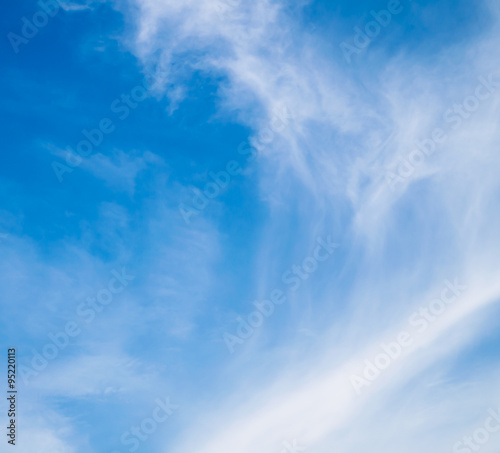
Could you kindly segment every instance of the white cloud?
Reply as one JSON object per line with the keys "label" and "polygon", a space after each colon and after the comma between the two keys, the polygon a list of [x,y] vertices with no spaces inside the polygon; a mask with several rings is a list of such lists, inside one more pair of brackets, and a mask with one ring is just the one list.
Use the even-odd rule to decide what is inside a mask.
{"label": "white cloud", "polygon": [[[241,120],[254,128],[256,137],[278,107],[285,106],[295,113],[293,125],[259,155],[262,199],[276,201],[270,205],[273,215],[263,234],[262,256],[286,248],[293,250],[261,267],[254,282],[263,294],[280,267],[287,268],[289,256],[309,244],[309,239],[328,223],[348,241],[343,274],[350,276],[352,289],[342,291],[343,299],[333,304],[328,291],[338,291],[339,280],[325,283],[323,295],[314,299],[316,333],[320,316],[333,318],[316,353],[317,362],[304,359],[271,376],[264,392],[255,385],[246,392],[245,404],[235,409],[230,402],[240,401],[238,385],[232,385],[221,407],[210,407],[210,415],[220,422],[205,429],[198,419],[186,425],[190,437],[203,438],[203,444],[181,439],[174,451],[185,452],[195,449],[208,453],[224,450],[278,452],[281,440],[297,438],[312,451],[324,452],[338,445],[340,451],[366,451],[368,440],[384,428],[382,421],[391,420],[403,433],[383,451],[420,451],[423,447],[417,437],[429,430],[458,405],[448,394],[442,403],[446,409],[424,422],[421,413],[409,414],[410,420],[395,420],[388,407],[394,398],[403,397],[402,388],[418,376],[429,380],[429,369],[441,366],[442,375],[466,346],[481,337],[486,308],[500,297],[500,288],[495,283],[500,267],[495,231],[499,221],[493,207],[498,205],[498,152],[497,97],[493,97],[456,130],[448,130],[449,138],[440,150],[394,192],[389,190],[384,173],[415,147],[415,140],[426,138],[443,122],[442,115],[456,102],[462,102],[476,86],[478,76],[486,76],[498,65],[492,49],[499,43],[496,31],[479,37],[466,48],[443,48],[441,57],[432,62],[415,62],[415,56],[402,54],[389,58],[380,54],[367,73],[357,74],[324,54],[317,43],[293,38],[298,31],[277,2],[261,1],[235,6],[231,15],[221,22],[215,2],[166,2],[139,0],[130,3],[139,13],[132,19],[138,26],[134,50],[146,68],[159,67],[166,72],[165,83],[177,83],[176,75],[166,70],[179,55],[192,55],[190,62],[195,68],[224,74],[229,79],[222,89],[224,110],[238,113]],[[471,294],[447,314],[439,328],[424,337],[425,354],[417,349],[390,371],[389,387],[369,397],[357,398],[348,386],[348,366],[364,358],[377,339],[402,328],[403,320],[443,279],[460,275],[471,289]],[[443,435],[429,435],[426,451],[441,451],[466,425],[458,420],[454,429],[443,430]],[[297,208],[299,233],[292,245],[275,233],[287,230],[292,218],[288,206]],[[262,352],[257,341],[241,362],[257,368]],[[284,334],[279,346],[286,349],[300,348],[300,339]],[[432,407],[432,393],[425,385],[418,393],[423,406]],[[307,312],[299,304],[312,295],[304,293],[294,306],[298,318]],[[283,361],[279,348],[265,354]],[[484,403],[484,398],[466,402],[476,409]],[[409,421],[417,423],[418,430],[408,428]],[[364,409],[372,416],[369,420],[362,416]],[[333,359],[337,356],[349,358],[344,362]],[[330,368],[321,361],[332,359]],[[492,381],[477,375],[489,385]]]}

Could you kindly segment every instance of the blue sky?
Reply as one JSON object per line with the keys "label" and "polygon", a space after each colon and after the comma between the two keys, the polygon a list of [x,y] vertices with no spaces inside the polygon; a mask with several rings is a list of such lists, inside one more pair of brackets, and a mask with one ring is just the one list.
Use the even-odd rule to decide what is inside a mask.
{"label": "blue sky", "polygon": [[500,434],[489,428],[500,408],[498,383],[500,272],[498,151],[500,83],[498,56],[500,11],[495,1],[347,1],[211,0],[21,1],[3,8],[0,87],[3,160],[0,169],[0,276],[3,312],[0,344],[17,350],[19,403],[17,449],[22,453],[221,452],[445,452],[498,452]]}

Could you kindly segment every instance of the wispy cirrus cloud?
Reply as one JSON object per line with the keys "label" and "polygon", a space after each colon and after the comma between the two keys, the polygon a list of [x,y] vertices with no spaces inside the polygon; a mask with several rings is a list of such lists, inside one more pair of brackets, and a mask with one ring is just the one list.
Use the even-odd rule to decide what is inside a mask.
{"label": "wispy cirrus cloud", "polygon": [[[137,58],[144,73],[157,73],[156,94],[171,99],[168,118],[182,117],[196,79],[216,80],[209,117],[212,122],[235,121],[250,131],[248,142],[257,157],[214,205],[225,209],[203,210],[186,226],[176,207],[198,174],[174,174],[178,154],[157,151],[103,150],[81,163],[87,181],[99,182],[100,199],[82,215],[77,206],[64,207],[71,217],[81,215],[75,235],[54,241],[50,254],[23,230],[23,221],[0,244],[3,254],[1,279],[8,297],[26,307],[30,299],[39,301],[24,321],[15,306],[6,311],[30,332],[30,345],[44,345],[48,332],[74,315],[75,306],[102,286],[113,266],[129,264],[137,278],[122,299],[105,310],[53,366],[36,379],[34,390],[43,394],[42,406],[66,412],[50,399],[91,401],[92,415],[108,426],[98,409],[112,406],[119,415],[109,446],[117,449],[120,434],[135,422],[130,413],[140,411],[148,416],[156,396],[170,394],[181,404],[174,428],[159,432],[151,451],[200,452],[279,452],[294,439],[309,452],[408,451],[451,451],[456,442],[477,428],[493,400],[500,401],[496,384],[499,372],[491,352],[500,296],[498,251],[498,93],[498,5],[486,1],[475,4],[475,18],[484,28],[455,43],[440,39],[447,20],[429,41],[425,28],[432,28],[435,6],[412,3],[359,59],[347,65],[339,45],[353,29],[338,10],[328,30],[310,31],[308,13],[318,5],[305,1],[294,7],[284,2],[264,0],[252,2],[131,0],[112,4],[124,20],[123,46]],[[316,237],[330,235],[340,248],[261,326],[232,356],[227,353],[222,335],[237,328],[237,318],[250,312],[280,284],[284,273],[313,253]],[[408,318],[441,296],[445,279],[465,285],[468,289],[418,336],[410,346],[358,395],[350,381],[380,349],[410,327]],[[34,424],[55,451],[103,451],[94,434],[88,448],[74,419],[64,419],[65,430],[55,434],[40,422]],[[388,182],[388,174],[398,176],[403,162],[413,159],[438,127],[447,137],[401,180]],[[263,139],[275,113],[285,106],[294,115],[288,126],[275,132],[272,140]],[[490,78],[491,95],[469,109],[481,78]],[[499,440],[492,436],[484,451],[497,449]],[[400,40],[404,22],[413,32]],[[141,385],[147,398],[141,400],[136,394]],[[452,32],[457,36],[466,32],[458,26]],[[218,154],[207,146],[206,155]]]}
{"label": "wispy cirrus cloud", "polygon": [[[257,294],[265,294],[280,266],[307,245],[309,238],[327,225],[348,241],[342,256],[331,268],[333,282],[322,276],[323,291],[306,291],[290,303],[290,312],[283,317],[298,330],[281,332],[282,340],[275,340],[270,326],[242,355],[242,363],[255,365],[262,355],[281,361],[288,357],[280,348],[301,350],[300,328],[309,327],[323,338],[315,350],[316,364],[304,359],[280,372],[276,370],[263,389],[255,385],[242,403],[237,384],[224,398],[244,404],[237,411],[224,406],[215,414],[221,425],[204,430],[198,422],[186,423],[190,430],[198,426],[203,437],[209,439],[203,451],[210,452],[229,447],[241,451],[275,451],[281,438],[299,438],[314,451],[321,451],[336,440],[344,451],[358,451],[359,445],[348,438],[363,407],[383,418],[388,404],[410,382],[442,364],[443,374],[463,348],[481,336],[481,319],[500,295],[495,276],[499,272],[491,226],[498,220],[480,214],[482,205],[497,204],[497,183],[486,162],[498,162],[495,152],[497,99],[494,94],[456,128],[446,128],[447,141],[393,193],[387,186],[386,173],[438,127],[451,126],[446,111],[475,92],[478,78],[493,75],[496,65],[489,49],[499,40],[493,31],[476,37],[460,47],[445,46],[433,61],[419,61],[409,49],[392,55],[379,52],[366,62],[366,70],[354,75],[340,59],[326,57],[317,49],[322,37],[312,39],[304,33],[300,41],[294,39],[295,25],[282,5],[265,1],[235,6],[236,13],[221,24],[215,1],[193,5],[141,1],[129,3],[139,11],[133,49],[145,65],[166,68],[183,55],[189,56],[195,69],[224,75],[221,107],[233,111],[258,134],[276,105],[286,105],[295,113],[294,126],[268,147],[259,148],[260,193],[273,215],[263,229],[259,265],[254,277]],[[388,387],[358,399],[348,384],[349,369],[388,332],[398,333],[406,316],[426,298],[446,275],[459,275],[471,289],[471,293],[445,317],[399,365],[392,366],[386,381]],[[285,230],[292,218],[296,221],[294,234],[277,237],[276,232]],[[451,431],[431,441],[438,452]],[[194,446],[187,440],[178,444],[176,451],[187,451]],[[498,20],[496,6],[484,2],[483,6]],[[426,8],[413,5],[412,14],[424,16]],[[176,83],[175,71],[165,78],[165,83]],[[410,452],[423,447],[414,439]],[[264,349],[272,338],[276,349]],[[319,313],[333,321],[321,323]],[[431,398],[431,392],[422,392],[422,398]],[[374,314],[382,320],[374,324]],[[234,420],[228,428],[226,419]],[[425,344],[427,354],[420,353]]]}

